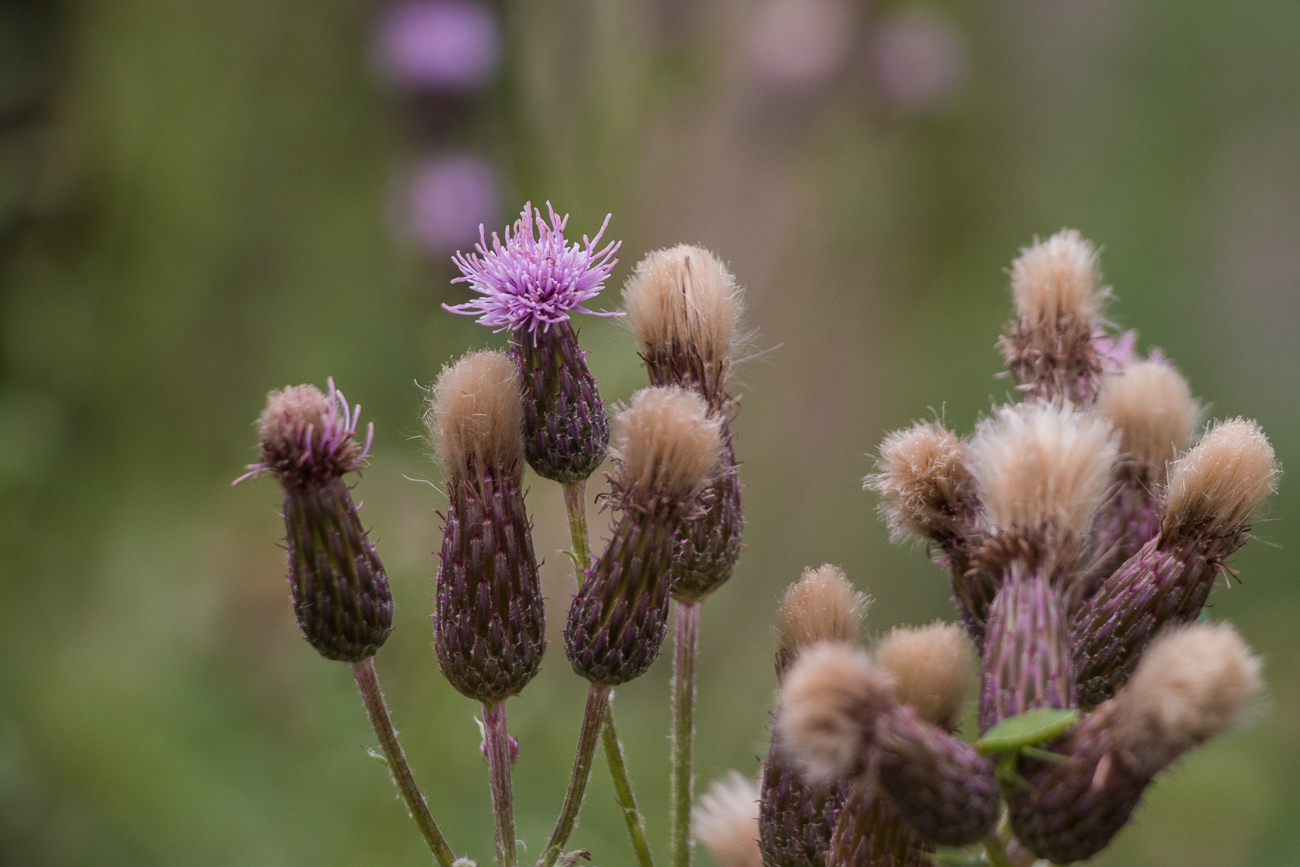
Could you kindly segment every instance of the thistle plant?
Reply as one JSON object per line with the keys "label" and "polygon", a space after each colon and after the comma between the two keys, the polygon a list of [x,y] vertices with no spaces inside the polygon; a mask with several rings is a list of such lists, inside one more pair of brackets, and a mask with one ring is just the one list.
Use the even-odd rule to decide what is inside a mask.
{"label": "thistle plant", "polygon": [[[1111,843],[1160,771],[1235,722],[1261,689],[1259,662],[1230,624],[1201,622],[1209,595],[1279,476],[1272,450],[1258,425],[1240,418],[1216,422],[1192,445],[1201,412],[1185,380],[1158,350],[1138,358],[1135,333],[1115,334],[1093,246],[1069,230],[1026,249],[1010,270],[1016,313],[1000,344],[1016,394],[963,437],[933,420],[887,435],[865,486],[878,494],[892,538],[924,541],[951,586],[956,622],[895,628],[867,647],[859,639],[868,598],[834,565],[809,570],[787,590],[778,610],[777,699],[767,756],[753,777],[734,772],[694,803],[694,689],[701,605],[736,570],[744,532],[731,385],[743,308],[737,283],[717,255],[690,245],[652,252],[634,269],[623,290],[625,312],[649,380],[610,421],[570,316],[598,295],[616,264],[617,240],[600,245],[609,217],[593,239],[565,240],[567,221],[547,205],[547,215],[527,204],[514,226],[453,260],[478,298],[447,308],[507,334],[507,349],[474,351],[445,367],[430,391],[425,421],[446,488],[433,615],[433,646],[441,673],[481,714],[498,867],[518,864],[511,767],[524,749],[509,733],[505,703],[524,689],[545,662],[545,614],[526,498],[525,466],[563,486],[577,587],[565,613],[564,650],[571,669],[590,684],[566,792],[537,866],[570,865],[591,853],[569,847],[600,744],[640,867],[655,863],[614,724],[613,691],[655,665],[673,622],[670,818],[670,864],[687,867],[697,837],[722,867],[922,867],[937,864],[941,847],[969,847],[963,858],[999,866],[1087,860]],[[419,791],[384,702],[372,659],[392,633],[393,605],[388,578],[344,478],[365,468],[373,434],[329,379],[327,392],[306,384],[272,392],[257,426],[261,456],[241,479],[271,472],[282,485],[291,601],[303,636],[323,657],[349,663],[396,785],[440,867],[476,865],[454,855]],[[585,482],[606,460],[612,528],[602,550],[591,556]],[[962,737],[963,713],[978,671],[974,729]]]}

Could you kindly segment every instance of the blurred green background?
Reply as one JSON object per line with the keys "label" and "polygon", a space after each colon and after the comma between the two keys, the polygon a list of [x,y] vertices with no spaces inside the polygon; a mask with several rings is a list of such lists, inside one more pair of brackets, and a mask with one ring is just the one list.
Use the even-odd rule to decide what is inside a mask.
{"label": "blurred green background", "polygon": [[[811,0],[519,0],[485,7],[494,26],[476,74],[448,84],[394,70],[378,37],[394,8],[376,0],[5,1],[0,7],[0,733],[0,863],[18,865],[359,865],[431,863],[381,764],[365,754],[373,739],[347,667],[319,659],[297,633],[287,601],[275,483],[228,484],[254,456],[252,423],[269,388],[332,377],[377,427],[373,462],[357,490],[394,583],[397,628],[376,663],[418,777],[455,850],[490,863],[492,826],[472,704],[441,681],[429,643],[441,495],[421,437],[421,392],[447,359],[500,339],[438,305],[465,299],[447,259],[474,213],[501,227],[529,196],[573,214],[569,229],[593,234],[608,211],[622,259],[598,309],[614,309],[620,284],[643,252],[683,240],[713,247],[746,285],[756,358],[741,367],[744,397],[736,429],[748,513],[747,549],[733,580],[704,606],[698,726],[699,787],[731,768],[756,773],[772,696],[775,601],[804,566],[837,562],[873,598],[869,630],[950,617],[944,575],[917,549],[891,547],[860,482],[883,432],[938,410],[963,431],[1006,390],[993,344],[1009,311],[1004,270],[1021,246],[1068,224],[1100,244],[1116,321],[1175,358],[1216,416],[1257,417],[1290,467],[1300,441],[1300,5],[1269,0],[998,0],[912,4]],[[1269,693],[1252,724],[1195,753],[1160,780],[1101,865],[1300,865],[1300,591],[1295,582],[1300,488],[1287,478],[1236,564],[1244,583],[1213,595],[1213,616],[1231,618],[1265,658]],[[522,753],[515,772],[519,831],[537,855],[561,799],[585,691],[554,639],[541,675],[509,708]],[[629,763],[658,854],[667,851],[667,658],[616,697]],[[555,631],[571,589],[559,488],[534,477],[530,497]],[[630,336],[618,321],[587,320],[581,334],[608,401],[624,400],[644,381]],[[632,859],[600,758],[575,843],[609,867]],[[476,167],[421,220],[409,179],[448,154]]]}

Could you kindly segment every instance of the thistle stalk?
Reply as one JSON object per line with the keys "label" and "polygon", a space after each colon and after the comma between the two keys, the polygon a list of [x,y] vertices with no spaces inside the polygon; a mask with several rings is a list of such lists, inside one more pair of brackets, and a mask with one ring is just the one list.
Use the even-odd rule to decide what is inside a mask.
{"label": "thistle stalk", "polygon": [[610,700],[606,705],[602,740],[616,794],[640,867],[654,867],[653,858],[646,837],[644,822],[637,805],[624,760],[613,717],[611,692]]}
{"label": "thistle stalk", "polygon": [[591,683],[585,709],[575,758],[563,804],[555,827],[541,859],[537,862],[539,867],[551,867],[561,855],[563,848],[576,824],[591,771],[595,748],[605,719],[608,700],[612,687]]}
{"label": "thistle stalk", "polygon": [[516,867],[516,843],[513,813],[511,773],[512,756],[510,747],[505,703],[503,699],[482,704],[486,753],[489,770],[489,780],[492,799],[496,848],[496,862],[499,867]]}
{"label": "thistle stalk", "polygon": [[677,601],[676,606],[673,677],[671,812],[670,850],[672,867],[689,867],[691,860],[691,809],[693,801],[693,756],[695,684],[695,669],[698,646],[700,602]]}
{"label": "thistle stalk", "polygon": [[417,785],[389,714],[373,665],[373,656],[350,665],[394,782],[406,803],[422,835],[441,867],[452,867],[455,857],[432,816],[425,800]]}

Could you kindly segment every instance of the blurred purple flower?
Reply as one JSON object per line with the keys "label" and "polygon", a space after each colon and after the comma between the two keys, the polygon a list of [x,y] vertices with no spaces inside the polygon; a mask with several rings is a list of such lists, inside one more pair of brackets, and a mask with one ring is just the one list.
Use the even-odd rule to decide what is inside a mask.
{"label": "blurred purple flower", "polygon": [[391,7],[379,23],[376,41],[376,63],[386,80],[403,87],[458,91],[477,89],[489,82],[496,68],[501,52],[497,22],[489,10],[480,4],[466,0],[406,0]]}
{"label": "blurred purple flower", "polygon": [[880,95],[897,109],[909,112],[925,111],[941,104],[955,92],[965,78],[967,52],[965,40],[949,20],[928,9],[912,8],[901,11],[880,25],[874,40],[874,66]]}
{"label": "blurred purple flower", "polygon": [[758,8],[749,32],[747,49],[753,71],[762,83],[786,90],[809,90],[825,86],[847,59],[855,29],[853,10],[847,0],[767,0]]}
{"label": "blurred purple flower", "polygon": [[424,246],[439,254],[449,253],[472,241],[481,224],[496,222],[498,218],[499,184],[497,174],[492,164],[480,157],[468,154],[456,154],[431,158],[417,167],[406,190],[405,205],[408,225]]}
{"label": "blurred purple flower", "polygon": [[500,330],[526,331],[534,335],[568,319],[571,311],[603,316],[618,316],[622,313],[591,311],[580,305],[598,294],[617,261],[614,256],[622,242],[611,242],[601,249],[596,249],[612,215],[608,215],[594,239],[583,236],[582,244],[566,245],[563,233],[569,216],[558,217],[548,201],[549,225],[539,210],[526,203],[512,230],[507,227],[504,244],[494,231],[490,249],[482,226],[475,254],[458,254],[452,259],[464,275],[451,282],[468,282],[471,288],[483,296],[455,306],[443,305],[446,310],[463,315],[478,315],[478,323]]}

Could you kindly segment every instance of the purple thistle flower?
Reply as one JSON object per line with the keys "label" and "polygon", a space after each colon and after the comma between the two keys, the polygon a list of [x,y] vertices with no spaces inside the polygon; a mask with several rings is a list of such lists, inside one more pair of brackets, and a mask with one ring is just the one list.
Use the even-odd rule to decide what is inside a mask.
{"label": "purple thistle flower", "polygon": [[262,471],[272,471],[283,480],[315,474],[338,476],[356,469],[366,461],[374,434],[373,422],[369,424],[364,445],[357,444],[356,437],[361,406],[350,407],[330,376],[328,380],[328,394],[323,396],[312,386],[289,387],[275,394],[259,424],[263,460],[246,466],[247,472],[231,484],[258,477]]}
{"label": "purple thistle flower", "polygon": [[451,282],[465,282],[483,296],[458,305],[443,305],[448,311],[464,315],[478,315],[478,322],[499,331],[528,332],[535,339],[553,325],[567,321],[571,310],[601,316],[621,316],[620,312],[594,312],[581,305],[598,294],[617,261],[614,255],[622,242],[611,242],[601,249],[596,248],[611,218],[608,214],[594,240],[583,236],[582,244],[566,245],[563,233],[569,216],[558,217],[548,201],[549,225],[539,210],[526,203],[512,230],[506,229],[504,244],[494,231],[490,250],[482,224],[479,243],[475,245],[476,254],[457,253],[452,259],[463,274]]}

